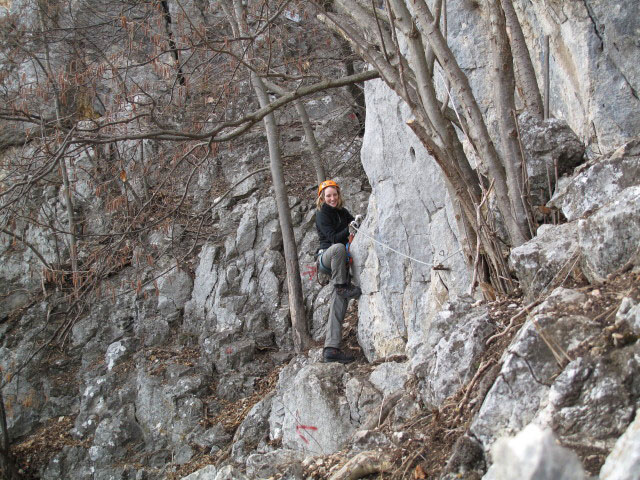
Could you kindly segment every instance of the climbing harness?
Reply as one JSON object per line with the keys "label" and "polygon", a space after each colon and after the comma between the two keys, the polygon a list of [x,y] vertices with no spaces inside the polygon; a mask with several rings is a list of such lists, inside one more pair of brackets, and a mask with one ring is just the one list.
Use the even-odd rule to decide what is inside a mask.
{"label": "climbing harness", "polygon": [[322,256],[325,250],[321,248],[316,254],[316,258],[318,266],[318,268],[322,273],[331,274],[331,269],[325,266],[322,261]]}

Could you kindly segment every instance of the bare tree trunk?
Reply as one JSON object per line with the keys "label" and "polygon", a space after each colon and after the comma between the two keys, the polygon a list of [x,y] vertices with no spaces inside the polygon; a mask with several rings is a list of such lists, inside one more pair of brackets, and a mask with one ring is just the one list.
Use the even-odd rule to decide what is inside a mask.
{"label": "bare tree trunk", "polygon": [[[78,267],[76,237],[76,230],[73,204],[71,194],[71,188],[65,161],[63,155],[59,159],[59,165],[65,191],[64,195],[68,220],[68,228],[69,232],[68,237],[72,270],[72,281],[75,292],[78,285]],[[54,77],[50,59],[49,44],[46,34],[43,11],[44,5],[39,2],[39,20],[42,34],[45,38],[44,46],[45,50],[45,58],[47,69],[45,72],[54,90],[55,94],[54,102],[55,104],[56,124],[58,128],[61,128],[62,115],[59,89]]]}
{"label": "bare tree trunk", "polygon": [[[285,262],[286,267],[290,314],[291,316],[293,339],[295,350],[299,353],[307,349],[310,342],[310,337],[308,332],[298,257],[284,177],[279,142],[279,136],[274,114],[271,112],[264,117],[264,123],[268,142],[271,172],[283,241]],[[252,70],[250,78],[262,109],[270,105],[265,85],[261,77]],[[235,16],[236,35],[240,34],[248,36],[249,29],[244,18],[244,11],[240,0],[234,0],[233,5]]]}
{"label": "bare tree trunk", "polygon": [[316,174],[318,184],[322,183],[322,182],[327,179],[321,152],[306,109],[301,100],[295,100],[294,104],[302,123],[306,141],[309,149]]}
{"label": "bare tree trunk", "polygon": [[20,478],[17,471],[14,461],[10,452],[10,443],[3,397],[0,390],[0,474],[4,480],[12,480]]}
{"label": "bare tree trunk", "polygon": [[[363,84],[351,84],[346,87],[353,99],[354,103],[354,114],[355,114],[360,126],[360,134],[364,134],[366,114],[365,99],[363,88]],[[347,76],[355,74],[354,63],[351,57],[353,53],[353,51],[348,41],[341,37],[336,38],[340,42],[343,59]]]}
{"label": "bare tree trunk", "polygon": [[527,110],[531,112],[535,117],[541,120],[543,117],[543,105],[542,98],[529,52],[522,29],[511,0],[501,0],[502,7],[504,12],[513,54],[515,72],[517,81],[519,94],[522,99]]}
{"label": "bare tree trunk", "polygon": [[[293,228],[282,166],[277,127],[273,112],[264,117],[264,122],[268,141],[271,172],[283,240],[289,299],[289,307],[292,325],[294,345],[296,352],[301,353],[308,347],[310,340],[307,326],[297,248]],[[252,79],[261,107],[265,107],[269,103],[265,88],[261,78],[256,74],[252,72]]]}
{"label": "bare tree trunk", "polygon": [[[316,175],[317,183],[319,184],[326,180],[326,172],[321,152],[319,147],[306,109],[303,102],[300,100],[296,100],[293,102],[303,127],[307,144]],[[263,79],[264,84],[266,85],[268,89],[273,91],[279,95],[284,95],[290,92],[267,79]]]}
{"label": "bare tree trunk", "polygon": [[496,199],[511,241],[511,245],[517,246],[523,243],[528,239],[528,235],[522,229],[518,218],[512,209],[507,184],[505,169],[500,159],[489,133],[481,111],[471,89],[468,79],[458,64],[446,41],[437,27],[435,20],[425,0],[416,0],[414,5],[416,22],[421,32],[428,40],[438,60],[464,108],[464,113],[467,117],[469,129],[469,137],[481,157],[486,163],[491,177],[495,182]]}
{"label": "bare tree trunk", "polygon": [[490,40],[491,44],[492,75],[494,82],[493,91],[499,129],[499,134],[502,146],[502,155],[510,201],[512,210],[519,228],[525,238],[530,238],[532,232],[528,232],[528,202],[523,193],[523,188],[521,180],[522,159],[519,148],[517,128],[513,114],[515,110],[514,96],[515,90],[515,81],[512,57],[507,35],[505,18],[499,0],[488,0],[487,5],[491,28]]}

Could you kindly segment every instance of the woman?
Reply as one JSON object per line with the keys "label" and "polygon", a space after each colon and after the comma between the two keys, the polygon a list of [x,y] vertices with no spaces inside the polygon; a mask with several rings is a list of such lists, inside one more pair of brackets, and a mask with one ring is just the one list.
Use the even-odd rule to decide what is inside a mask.
{"label": "woman", "polygon": [[349,225],[356,220],[344,207],[338,184],[331,179],[321,183],[318,189],[316,223],[320,244],[317,254],[318,267],[324,270],[331,270],[331,282],[334,286],[329,315],[326,338],[323,351],[323,358],[325,362],[334,362],[347,363],[352,362],[354,358],[340,349],[342,323],[344,319],[349,298],[359,298],[361,292],[360,288],[351,284],[349,280],[349,269],[346,246],[349,238]]}

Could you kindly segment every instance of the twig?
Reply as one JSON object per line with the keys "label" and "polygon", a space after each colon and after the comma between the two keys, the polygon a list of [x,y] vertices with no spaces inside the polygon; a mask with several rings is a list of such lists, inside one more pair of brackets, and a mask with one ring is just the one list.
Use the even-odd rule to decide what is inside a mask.
{"label": "twig", "polygon": [[501,332],[494,335],[489,338],[486,342],[486,346],[489,346],[492,342],[505,335],[514,327],[514,323],[516,319],[523,315],[524,313],[528,313],[531,309],[538,305],[542,300],[538,299],[523,308],[511,318],[509,325]]}
{"label": "twig", "polygon": [[494,359],[491,359],[486,362],[483,362],[480,366],[472,379],[469,383],[465,390],[465,394],[461,400],[458,404],[458,411],[457,418],[461,417],[464,406],[467,402],[470,394],[481,375],[491,366],[496,363]]}
{"label": "twig", "polygon": [[573,360],[562,347],[552,338],[547,336],[539,325],[538,321],[534,319],[533,323],[539,335],[545,343],[549,348],[553,355],[560,369],[567,365],[564,362],[565,358],[569,363]]}

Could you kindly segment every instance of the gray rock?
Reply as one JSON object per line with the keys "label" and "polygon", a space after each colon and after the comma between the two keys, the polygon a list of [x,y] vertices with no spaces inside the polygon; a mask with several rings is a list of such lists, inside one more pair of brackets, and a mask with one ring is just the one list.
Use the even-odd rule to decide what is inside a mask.
{"label": "gray rock", "polygon": [[100,464],[110,463],[115,459],[122,458],[128,452],[126,448],[128,444],[137,442],[142,439],[142,432],[136,420],[133,406],[129,406],[122,409],[111,417],[107,417],[98,424],[94,435],[93,444],[88,451],[91,461]]}
{"label": "gray rock", "polygon": [[582,162],[585,148],[579,139],[564,120],[553,118],[545,120],[539,120],[526,111],[518,116],[521,139],[525,156],[531,196],[532,205],[545,205],[550,198],[555,188],[556,174],[560,176],[566,174]]}
{"label": "gray rock", "polygon": [[252,361],[254,358],[256,346],[254,339],[243,338],[239,340],[230,342],[220,342],[214,362],[218,372],[225,372],[229,370],[236,370],[240,367]]}
{"label": "gray rock", "polygon": [[301,452],[295,450],[279,449],[274,451],[263,454],[253,454],[248,457],[246,461],[246,471],[249,478],[256,479],[264,479],[271,478],[276,474],[286,469],[293,464],[300,464],[304,456]]}
{"label": "gray rock", "polygon": [[555,380],[549,391],[547,407],[538,415],[538,422],[549,426],[562,441],[573,445],[598,446],[609,452],[615,441],[627,428],[634,415],[640,390],[640,379],[635,378],[639,367],[640,347],[635,344],[624,348],[613,350],[610,354],[593,359],[580,357],[568,364],[561,374]]}
{"label": "gray rock", "polygon": [[603,207],[619,196],[622,191],[633,186],[640,185],[640,139],[636,139],[619,148],[610,155],[598,161],[594,161],[563,185],[551,200],[550,205],[560,208],[565,216],[570,221],[578,219]]}
{"label": "gray rock", "polygon": [[409,421],[417,416],[422,411],[421,406],[417,399],[413,395],[407,394],[400,398],[390,413],[390,423],[395,430],[400,430]]}
{"label": "gray rock", "polygon": [[375,368],[369,377],[369,381],[385,396],[388,396],[403,388],[408,378],[407,365],[406,363],[391,362],[385,362]]}
{"label": "gray rock", "polygon": [[88,453],[86,449],[78,446],[74,447],[66,446],[57,454],[51,459],[45,468],[42,476],[43,480],[58,480],[62,478],[71,478],[81,480],[89,480],[93,478],[95,468],[88,461]]}
{"label": "gray rock", "polygon": [[[452,297],[467,289],[469,278],[457,240],[458,236],[455,221],[446,208],[447,192],[438,167],[405,123],[410,117],[407,107],[380,80],[366,82],[367,119],[361,159],[372,188],[372,194],[367,208],[366,221],[355,238],[353,246],[354,263],[361,272],[360,277],[363,294],[359,301],[359,318],[358,341],[369,361],[396,354],[404,354],[407,343],[420,336],[422,320],[431,316],[432,284],[442,281],[446,284]],[[392,252],[374,241],[370,237],[426,264],[416,262]],[[452,270],[437,272],[442,275],[432,277],[431,264],[440,263]]]}
{"label": "gray rock", "polygon": [[586,477],[578,457],[571,451],[558,445],[551,431],[545,431],[534,425],[529,425],[513,438],[502,438],[498,440],[492,449],[493,464],[482,480],[511,480],[515,479],[530,480],[584,480]]}
{"label": "gray rock", "polygon": [[631,262],[635,265],[640,265],[640,185],[624,189],[613,201],[588,218],[580,220],[578,233],[580,249],[584,252],[581,261],[582,269],[586,277],[591,281],[599,282],[604,280],[607,276]]}
{"label": "gray rock", "polygon": [[268,442],[270,429],[269,420],[274,395],[273,393],[268,395],[254,406],[249,412],[236,431],[233,438],[232,457],[239,463],[244,462],[248,454],[254,450],[260,445]]}
{"label": "gray rock", "polygon": [[[285,448],[321,454],[329,454],[341,449],[355,430],[355,426],[350,417],[349,403],[341,393],[341,379],[346,367],[339,364],[313,364],[302,367],[295,376],[286,386],[281,398],[284,415],[282,422],[282,443]],[[275,424],[271,423],[272,435]]]}
{"label": "gray rock", "polygon": [[635,419],[629,426],[623,435],[619,438],[600,471],[600,480],[636,480],[640,479],[640,411],[636,411],[635,415]]}
{"label": "gray rock", "polygon": [[[566,361],[561,352],[570,352],[584,341],[594,337],[600,332],[601,327],[586,317],[578,316],[560,316],[554,314],[555,304],[566,304],[569,300],[578,301],[585,296],[566,289],[556,289],[545,302],[538,307],[527,320],[503,356],[503,363],[499,374],[471,425],[471,431],[483,444],[487,448],[500,436],[515,433],[531,422],[537,413],[546,405],[553,378],[562,371],[557,362]],[[539,332],[556,344],[558,360]]]}
{"label": "gray rock", "polygon": [[308,364],[309,360],[306,356],[298,355],[293,358],[285,368],[280,372],[275,395],[272,401],[271,411],[269,417],[269,426],[270,430],[269,435],[271,440],[282,440],[283,436],[283,424],[287,407],[283,402],[283,396],[292,383],[294,378],[303,367]]}
{"label": "gray rock", "polygon": [[218,472],[216,466],[212,465],[208,465],[191,474],[182,478],[181,480],[215,480]]}
{"label": "gray rock", "polygon": [[452,303],[447,303],[434,319],[421,346],[417,350],[410,363],[412,372],[420,381],[420,389],[423,400],[427,405],[439,405],[447,398],[470,381],[478,366],[478,360],[486,348],[485,341],[494,329],[490,322],[486,307],[472,308],[472,298],[464,297]]}
{"label": "gray rock", "polygon": [[181,269],[176,268],[158,279],[158,303],[157,307],[160,312],[165,315],[170,315],[183,309],[185,304],[190,299],[193,288],[193,281],[188,273]]}
{"label": "gray rock", "polygon": [[351,452],[354,453],[372,450],[381,450],[390,448],[392,446],[392,442],[386,434],[380,431],[360,430],[354,434],[352,441]]}
{"label": "gray rock", "polygon": [[616,315],[616,324],[626,323],[636,335],[640,335],[640,304],[629,297],[625,297],[621,302],[620,306]]}
{"label": "gray rock", "polygon": [[202,449],[209,449],[217,447],[219,448],[229,443],[232,438],[230,434],[226,432],[223,426],[220,423],[204,431],[195,431],[190,434],[188,438],[189,442],[194,444]]}
{"label": "gray rock", "polygon": [[[231,465],[227,465],[221,468],[220,468],[214,480],[251,480],[235,467]],[[201,480],[209,480],[205,478]]]}
{"label": "gray rock", "polygon": [[588,143],[607,151],[638,135],[640,120],[637,114],[640,104],[636,93],[639,89],[637,64],[633,64],[633,58],[637,58],[640,47],[631,40],[638,27],[637,17],[631,13],[636,6],[634,0],[619,0],[612,9],[612,4],[604,0],[591,0],[571,3],[561,2],[547,3],[518,0],[514,3],[527,38],[527,42],[541,85],[543,42],[539,39],[546,34],[551,36],[550,103],[552,116],[565,119],[578,136]]}
{"label": "gray rock", "polygon": [[381,392],[372,385],[368,380],[355,376],[347,381],[345,385],[345,396],[349,406],[351,419],[359,426],[364,423],[365,419],[377,410],[383,399]]}
{"label": "gray rock", "polygon": [[511,250],[509,263],[515,272],[526,297],[526,301],[530,302],[554,287],[554,283],[559,283],[571,273],[572,268],[576,265],[581,254],[578,243],[578,226],[575,222],[561,225],[544,225],[538,230],[538,235],[531,240]]}
{"label": "gray rock", "polygon": [[145,442],[156,449],[163,448],[169,443],[175,443],[180,446],[186,437],[197,429],[204,416],[204,403],[200,398],[208,389],[210,381],[206,376],[198,373],[192,368],[173,369],[169,366],[166,374],[154,374],[153,369],[154,363],[149,364],[139,359],[136,371],[135,382],[135,395],[136,417],[144,433]]}
{"label": "gray rock", "polygon": [[108,346],[105,356],[105,362],[108,370],[112,370],[117,365],[130,358],[136,345],[135,339],[131,338],[126,338],[113,343]]}

